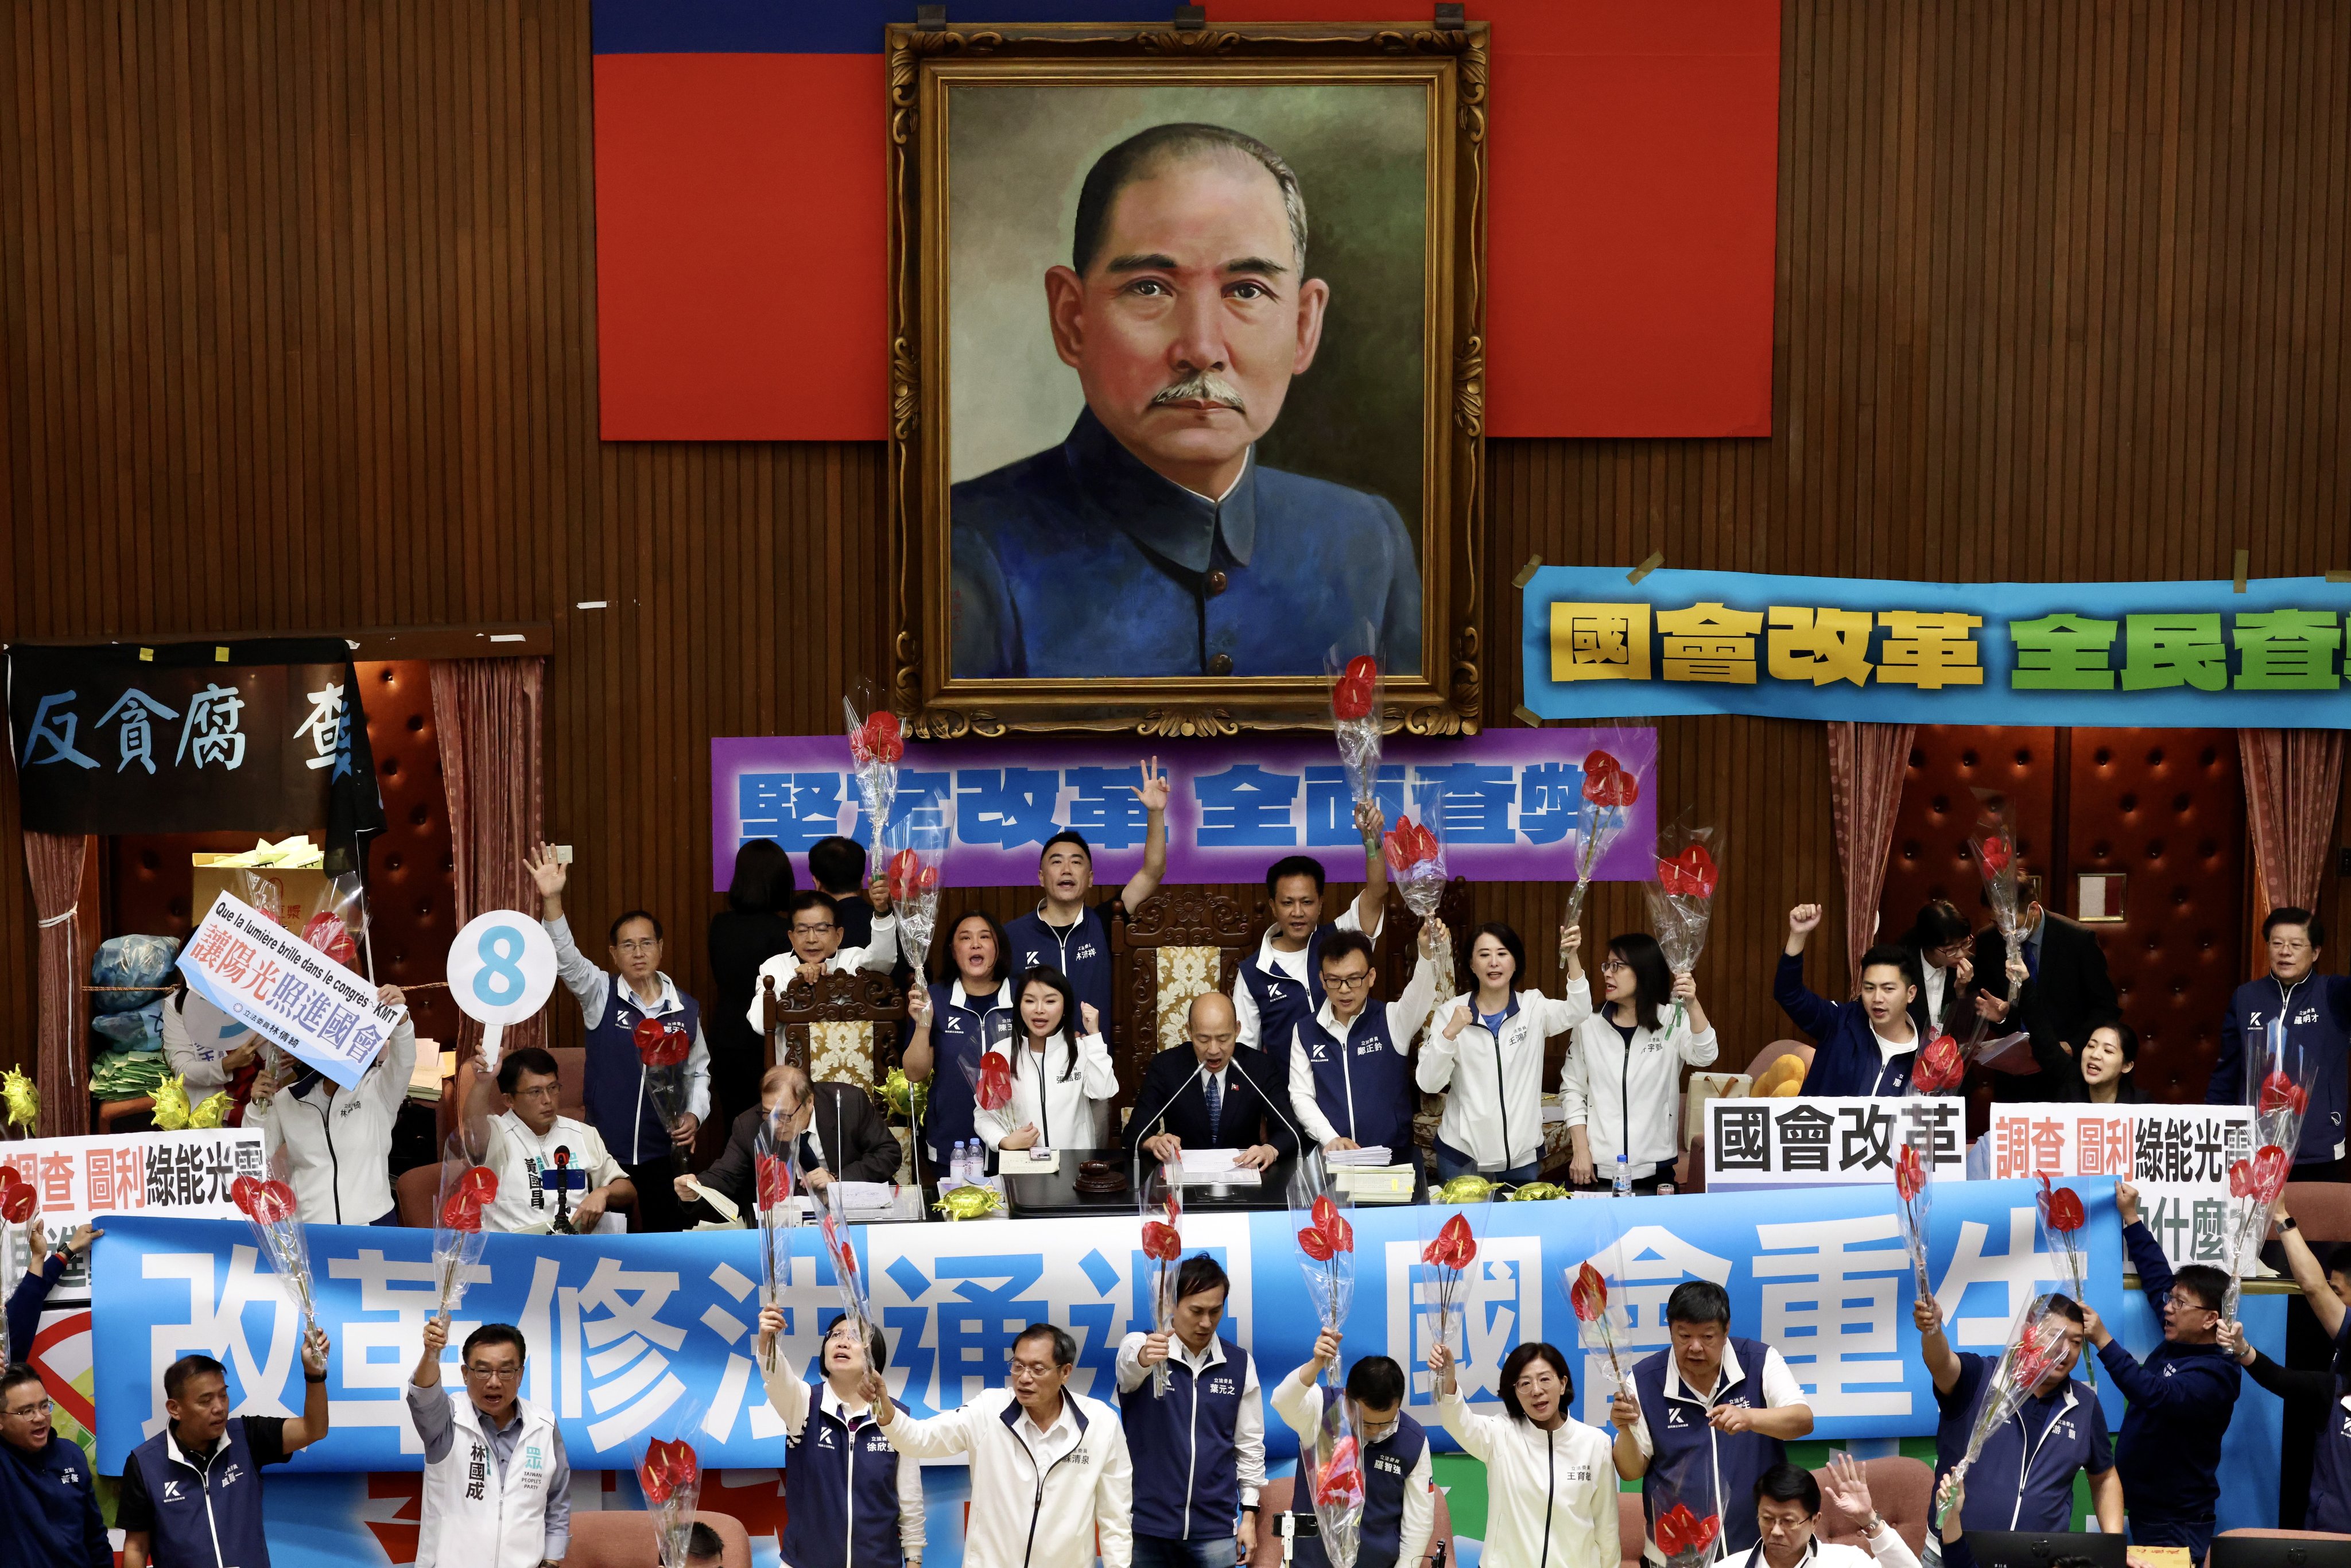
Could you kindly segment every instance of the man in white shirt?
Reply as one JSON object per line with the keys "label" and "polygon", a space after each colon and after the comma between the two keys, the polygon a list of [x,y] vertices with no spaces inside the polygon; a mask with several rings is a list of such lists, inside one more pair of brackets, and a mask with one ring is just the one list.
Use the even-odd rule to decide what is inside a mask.
{"label": "man in white shirt", "polygon": [[405,1391],[409,1416],[425,1450],[416,1568],[531,1568],[561,1562],[568,1550],[570,1471],[559,1427],[549,1412],[519,1398],[527,1344],[519,1331],[505,1323],[483,1323],[465,1339],[460,1358],[465,1390],[454,1396],[443,1389],[441,1364],[450,1332],[449,1319],[437,1314],[426,1319],[421,1356]]}
{"label": "man in white shirt", "polygon": [[1383,846],[1386,817],[1376,801],[1363,801],[1355,806],[1354,820],[1364,848],[1365,882],[1359,895],[1333,924],[1322,922],[1325,872],[1321,861],[1306,855],[1287,856],[1271,866],[1265,880],[1273,919],[1256,955],[1243,964],[1233,994],[1240,1045],[1280,1057],[1296,1024],[1322,1006],[1320,965],[1322,945],[1334,931],[1357,930],[1375,943],[1380,936],[1387,885]]}
{"label": "man in white shirt", "polygon": [[1132,1568],[1132,1465],[1123,1427],[1107,1405],[1065,1389],[1077,1353],[1074,1340],[1059,1327],[1040,1322],[1027,1327],[1013,1343],[1008,1389],[987,1389],[954,1410],[923,1420],[897,1413],[880,1374],[868,1372],[863,1391],[891,1445],[901,1454],[925,1459],[969,1456],[971,1500],[965,1541],[965,1561],[995,1568],[1092,1568],[1098,1539],[1101,1568]]}
{"label": "man in white shirt", "polygon": [[635,1189],[594,1128],[559,1113],[560,1082],[558,1065],[550,1052],[533,1047],[508,1052],[499,1064],[495,1082],[510,1103],[505,1113],[492,1115],[489,1100],[490,1077],[478,1052],[474,1059],[474,1085],[465,1112],[469,1143],[486,1151],[483,1160],[498,1176],[497,1196],[484,1214],[485,1229],[507,1233],[585,1233],[595,1229],[614,1199],[632,1200]]}
{"label": "man in white shirt", "polygon": [[[1116,1382],[1131,1454],[1139,1460],[1134,1505],[1136,1568],[1222,1568],[1254,1542],[1258,1499],[1265,1479],[1263,1405],[1257,1369],[1250,1354],[1220,1333],[1230,1282],[1215,1259],[1201,1253],[1185,1260],[1177,1274],[1172,1331],[1125,1335],[1116,1359]],[[1165,1393],[1155,1388],[1154,1368],[1164,1362],[1170,1370]]]}

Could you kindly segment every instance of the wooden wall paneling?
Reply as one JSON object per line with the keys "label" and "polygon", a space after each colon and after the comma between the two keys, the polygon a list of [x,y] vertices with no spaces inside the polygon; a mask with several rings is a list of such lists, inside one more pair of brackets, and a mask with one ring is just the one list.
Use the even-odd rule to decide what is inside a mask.
{"label": "wooden wall paneling", "polygon": [[[596,430],[590,16],[579,0],[349,0],[291,9],[256,0],[5,0],[0,37],[0,636],[25,638],[517,621],[553,626],[546,714],[549,833],[580,852],[572,900],[592,953],[612,912],[638,903],[664,913],[681,983],[701,986],[709,737],[832,730],[847,680],[884,667],[895,585],[881,530],[879,446],[601,444]],[[2344,391],[2351,16],[2243,1],[1788,2],[1783,5],[1773,434],[1769,440],[1493,443],[1489,581],[1505,581],[1524,559],[1635,563],[1954,580],[2225,576],[2241,544],[2264,576],[2346,566]],[[1731,1057],[1785,1032],[1767,989],[1786,905],[1840,899],[1817,726],[1706,717],[1665,721],[1661,795],[1721,813],[1725,883],[1700,981]],[[12,798],[0,801],[0,983],[31,986],[32,926]],[[1519,925],[1548,984],[1560,888],[1479,889],[1477,908]],[[1488,722],[1506,725],[1519,692],[1515,595],[1501,593],[1488,628]],[[1587,918],[1596,936],[1644,922],[1635,890],[1605,888]],[[4,1049],[22,1053],[30,1022],[12,1017]]]}

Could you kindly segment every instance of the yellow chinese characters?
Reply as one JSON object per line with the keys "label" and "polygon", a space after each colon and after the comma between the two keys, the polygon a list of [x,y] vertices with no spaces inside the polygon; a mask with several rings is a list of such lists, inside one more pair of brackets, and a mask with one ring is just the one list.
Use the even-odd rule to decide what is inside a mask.
{"label": "yellow chinese characters", "polygon": [[1553,601],[1551,607],[1551,679],[1559,683],[1608,679],[1646,681],[1651,677],[1650,605],[1639,602],[1614,603]]}

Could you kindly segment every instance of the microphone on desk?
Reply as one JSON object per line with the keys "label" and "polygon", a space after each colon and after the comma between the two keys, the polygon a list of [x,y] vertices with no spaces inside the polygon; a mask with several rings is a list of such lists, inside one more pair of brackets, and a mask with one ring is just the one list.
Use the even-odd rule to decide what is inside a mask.
{"label": "microphone on desk", "polygon": [[1302,1156],[1309,1149],[1320,1147],[1305,1137],[1301,1129],[1280,1107],[1279,1102],[1259,1084],[1242,1064],[1240,1050],[1237,1048],[1229,1061],[1252,1086],[1281,1122],[1290,1130],[1298,1143],[1298,1151]]}
{"label": "microphone on desk", "polygon": [[1153,1135],[1152,1129],[1163,1123],[1177,1098],[1205,1073],[1205,1063],[1198,1063],[1196,1058],[1196,1069],[1193,1076],[1168,1097],[1159,1111],[1134,1137],[1133,1178],[1139,1188],[1140,1183],[1140,1170],[1146,1140]]}

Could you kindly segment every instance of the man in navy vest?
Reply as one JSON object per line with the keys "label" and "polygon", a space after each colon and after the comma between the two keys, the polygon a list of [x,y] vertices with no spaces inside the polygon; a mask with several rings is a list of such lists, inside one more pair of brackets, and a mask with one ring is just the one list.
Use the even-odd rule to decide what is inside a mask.
{"label": "man in navy vest", "polygon": [[1383,848],[1385,817],[1377,801],[1363,801],[1355,806],[1354,821],[1364,847],[1365,882],[1356,900],[1332,923],[1322,922],[1325,872],[1321,861],[1306,855],[1285,856],[1270,869],[1265,882],[1273,918],[1257,954],[1244,962],[1232,992],[1241,1045],[1280,1058],[1297,1023],[1313,1015],[1323,1003],[1319,966],[1322,943],[1337,930],[1358,930],[1376,944],[1381,933],[1387,883]]}
{"label": "man in navy vest", "polygon": [[[1094,1007],[1102,1021],[1105,1040],[1113,1046],[1114,981],[1107,910],[1112,903],[1122,903],[1130,915],[1155,894],[1165,871],[1167,856],[1165,816],[1170,783],[1154,758],[1140,768],[1140,783],[1131,790],[1145,813],[1143,863],[1114,899],[1097,904],[1087,902],[1093,889],[1092,846],[1083,833],[1064,830],[1047,840],[1040,852],[1039,882],[1043,895],[1034,911],[1005,922],[1004,932],[1011,955],[1010,974],[1016,977],[1041,966],[1058,970],[1067,977],[1079,1001]],[[1132,832],[1131,818],[1123,831]]]}
{"label": "man in navy vest", "polygon": [[2244,1061],[2248,1051],[2267,1061],[2266,1035],[2273,1019],[2283,1019],[2288,1064],[2298,1064],[2297,1081],[2310,1096],[2291,1180],[2342,1180],[2351,1177],[2343,1162],[2346,1152],[2346,1102],[2351,1073],[2346,1071],[2346,1053],[2351,1051],[2351,978],[2315,973],[2326,933],[2323,920],[2301,907],[2286,906],[2273,910],[2262,923],[2270,973],[2236,988],[2223,1025],[2220,1052],[2208,1081],[2207,1103],[2250,1104]]}
{"label": "man in navy vest", "polygon": [[786,1322],[781,1309],[771,1305],[761,1309],[757,1353],[762,1364],[775,1368],[765,1376],[768,1401],[784,1423],[788,1447],[785,1479],[788,1517],[780,1542],[782,1559],[793,1568],[890,1568],[922,1556],[926,1538],[920,1463],[894,1450],[877,1422],[865,1393],[866,1374],[886,1372],[888,1350],[878,1327],[862,1348],[856,1325],[842,1314],[827,1323],[820,1350],[822,1382],[813,1392],[796,1366],[775,1349]]}
{"label": "man in navy vest", "polygon": [[[1384,1147],[1398,1157],[1413,1148],[1412,1118],[1419,1100],[1406,1053],[1437,1002],[1438,977],[1433,956],[1447,933],[1434,917],[1423,922],[1416,967],[1400,998],[1392,1004],[1370,1005],[1374,976],[1372,943],[1358,932],[1337,932],[1322,944],[1318,967],[1325,998],[1317,1013],[1297,1024],[1287,1048],[1289,1093],[1292,1113],[1307,1135],[1327,1152]],[[1284,1050],[1278,1043],[1270,1054],[1281,1061]]]}
{"label": "man in navy vest", "polygon": [[1646,1552],[1653,1562],[1664,1560],[1654,1541],[1654,1528],[1669,1477],[1679,1479],[1682,1500],[1702,1513],[1708,1503],[1722,1521],[1723,1549],[1731,1554],[1750,1551],[1761,1538],[1752,1509],[1739,1506],[1764,1473],[1784,1461],[1784,1444],[1810,1434],[1814,1416],[1780,1353],[1758,1341],[1730,1336],[1729,1298],[1719,1283],[1698,1279],[1675,1287],[1666,1309],[1672,1346],[1645,1357],[1630,1371],[1631,1389],[1619,1389],[1611,1405],[1615,1467],[1621,1478],[1643,1479],[1644,1507],[1653,1534]]}
{"label": "man in navy vest", "polygon": [[9,1561],[34,1568],[113,1568],[114,1555],[95,1495],[91,1469],[80,1448],[52,1428],[53,1403],[38,1372],[19,1361],[0,1374],[0,1520],[5,1520],[16,1546]]}
{"label": "man in navy vest", "polygon": [[[639,1207],[632,1226],[639,1231],[677,1231],[687,1226],[673,1181],[680,1167],[671,1155],[689,1152],[710,1105],[709,1052],[699,1022],[699,1006],[660,970],[664,937],[660,922],[647,911],[631,910],[613,921],[609,936],[615,973],[598,968],[577,947],[562,907],[569,868],[543,843],[525,863],[540,894],[542,923],[557,952],[559,977],[580,1005],[587,1030],[583,1096],[589,1119],[632,1182]],[[682,1073],[675,1122],[668,1123],[635,1041],[634,1030],[647,1017],[688,1035],[691,1042]]]}
{"label": "man in navy vest", "polygon": [[[1433,1477],[1429,1445],[1423,1426],[1402,1411],[1407,1385],[1402,1366],[1385,1355],[1361,1357],[1348,1372],[1344,1393],[1361,1448],[1364,1496],[1358,1534],[1357,1568],[1416,1568],[1425,1556],[1434,1524]],[[1313,1445],[1321,1429],[1325,1396],[1319,1379],[1340,1355],[1341,1334],[1326,1329],[1318,1335],[1312,1358],[1280,1382],[1271,1396],[1273,1408],[1297,1434],[1302,1451]],[[1292,1509],[1280,1519],[1279,1532],[1290,1542],[1287,1561],[1298,1568],[1328,1568],[1311,1496],[1302,1475],[1293,1490]]]}
{"label": "man in navy vest", "polygon": [[[1133,1502],[1135,1568],[1229,1568],[1254,1538],[1258,1497],[1264,1481],[1263,1401],[1252,1356],[1219,1333],[1230,1286],[1227,1274],[1213,1258],[1202,1253],[1185,1260],[1178,1272],[1173,1331],[1125,1335],[1115,1362],[1123,1423],[1136,1472]],[[1170,1370],[1165,1393],[1155,1390],[1153,1369],[1163,1362]]]}
{"label": "man in navy vest", "polygon": [[1124,1145],[1161,1161],[1178,1159],[1184,1149],[1238,1149],[1238,1165],[1264,1170],[1282,1155],[1298,1152],[1298,1139],[1288,1112],[1274,1096],[1281,1093],[1271,1062],[1261,1053],[1237,1047],[1233,1003],[1220,992],[1209,991],[1195,998],[1187,1011],[1187,1043],[1158,1052],[1148,1065],[1125,1128]]}
{"label": "man in navy vest", "polygon": [[312,1328],[306,1335],[301,1357],[306,1383],[303,1414],[294,1418],[252,1416],[231,1418],[225,1366],[210,1355],[186,1354],[165,1370],[163,1380],[166,1428],[134,1449],[125,1462],[116,1522],[125,1531],[122,1568],[269,1568],[270,1558],[264,1529],[260,1470],[325,1437],[330,1426],[327,1385],[330,1343],[323,1330]]}
{"label": "man in navy vest", "polygon": [[2128,1256],[2163,1326],[2163,1340],[2141,1364],[2108,1331],[2095,1309],[2085,1308],[2088,1336],[2128,1406],[2116,1450],[2133,1544],[2187,1547],[2190,1563],[2202,1563],[2216,1526],[2217,1478],[2221,1445],[2241,1392],[2242,1368],[2217,1342],[2229,1281],[2222,1270],[2193,1263],[2174,1273],[2158,1241],[2140,1221],[2137,1189],[2131,1182],[2118,1181],[2115,1197]]}
{"label": "man in navy vest", "polygon": [[[2060,1358],[2011,1416],[1991,1434],[1967,1476],[1963,1526],[1970,1530],[2000,1531],[2065,1531],[2072,1528],[2075,1475],[2085,1471],[2101,1531],[2118,1534],[2124,1528],[2123,1492],[2105,1419],[2095,1391],[2071,1375],[2085,1336],[2084,1309],[2064,1295],[2051,1296],[2048,1312],[2062,1327],[2064,1347]],[[1931,1295],[1914,1302],[1914,1322],[1919,1330],[1923,1359],[1933,1379],[1938,1408],[1936,1471],[1938,1482],[1962,1458],[1980,1407],[1994,1359],[1953,1350],[1944,1333],[1942,1307]]]}

